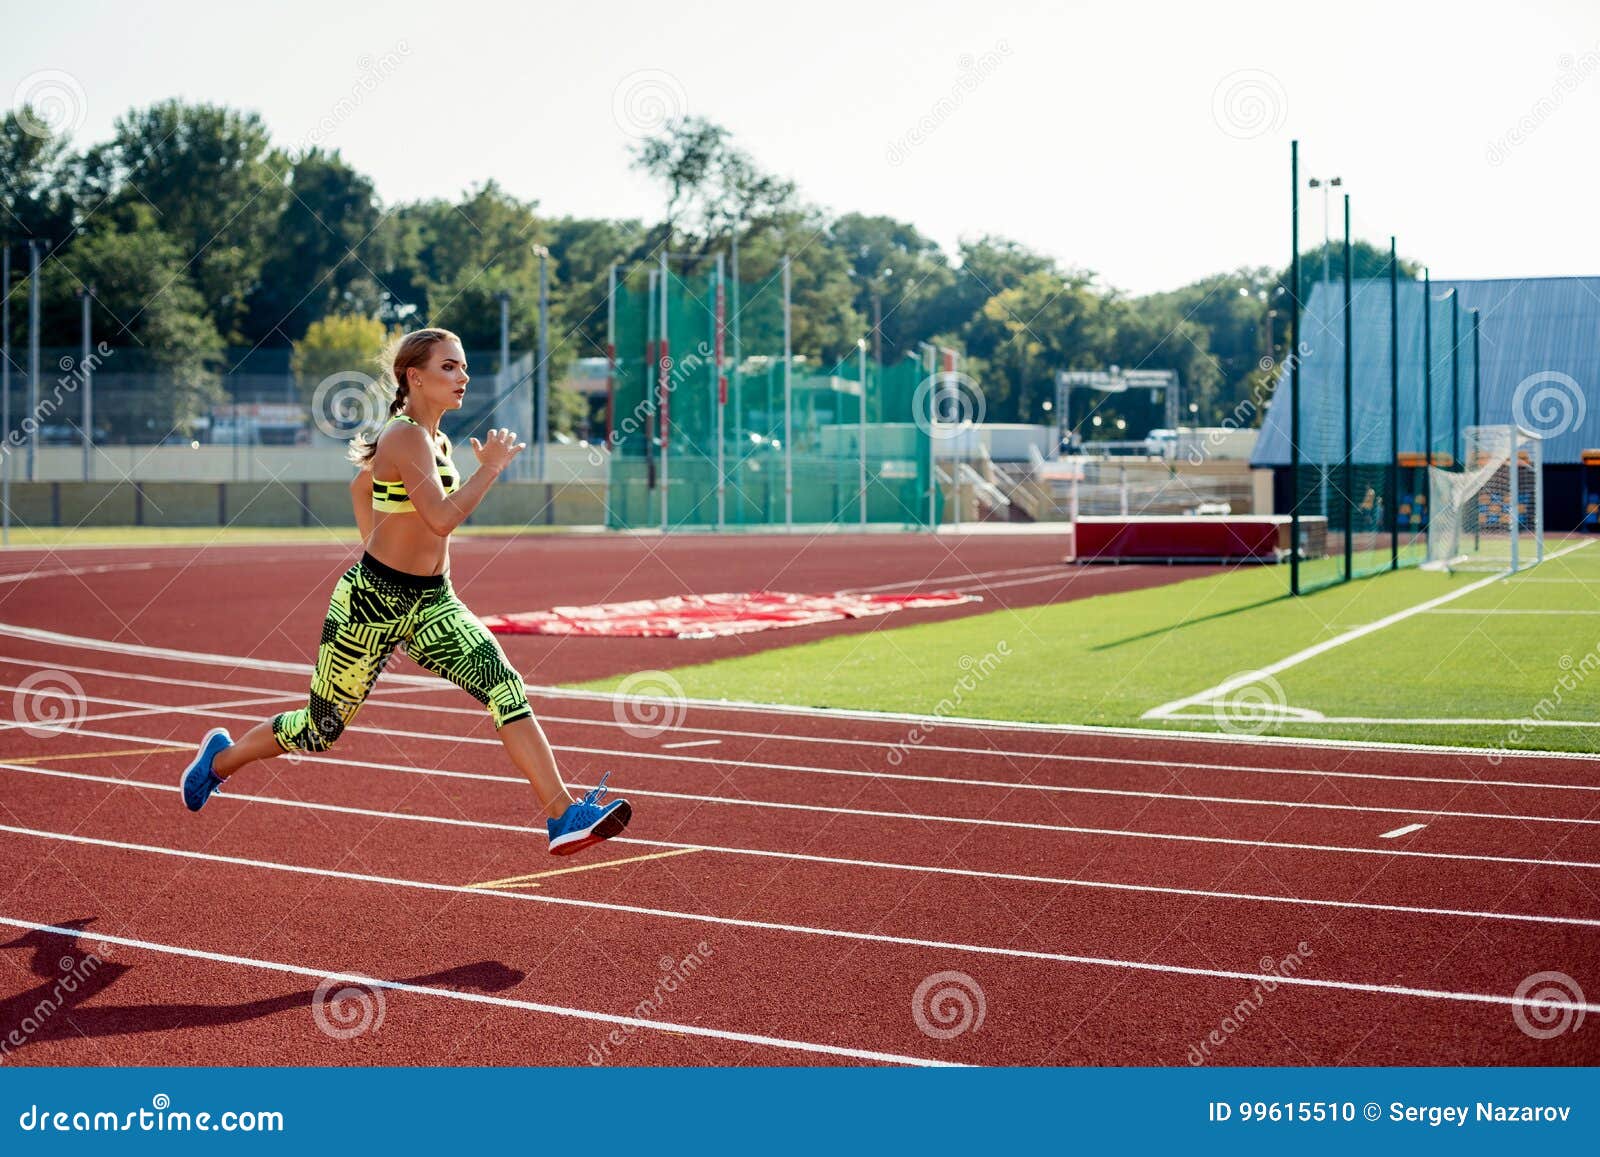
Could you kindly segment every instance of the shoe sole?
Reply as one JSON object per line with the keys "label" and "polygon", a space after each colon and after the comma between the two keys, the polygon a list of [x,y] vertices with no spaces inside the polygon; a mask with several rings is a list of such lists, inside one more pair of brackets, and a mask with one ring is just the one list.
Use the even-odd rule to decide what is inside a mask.
{"label": "shoe sole", "polygon": [[225,728],[214,728],[205,734],[198,746],[196,757],[186,769],[180,778],[180,795],[189,811],[197,813],[209,799],[210,792],[197,808],[189,806],[187,789],[190,776],[196,772],[209,745],[219,735],[229,739],[228,747],[232,745],[231,737]]}
{"label": "shoe sole", "polygon": [[620,834],[627,826],[631,818],[631,806],[625,800],[586,833],[567,842],[550,846],[550,855],[569,855]]}

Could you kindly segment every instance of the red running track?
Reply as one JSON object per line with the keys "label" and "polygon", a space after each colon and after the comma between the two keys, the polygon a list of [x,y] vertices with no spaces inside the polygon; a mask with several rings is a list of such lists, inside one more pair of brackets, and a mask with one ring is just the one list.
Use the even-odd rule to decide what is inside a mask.
{"label": "red running track", "polygon": [[[607,769],[636,806],[628,836],[570,861],[546,856],[530,798],[475,704],[442,682],[388,675],[334,753],[250,768],[197,817],[181,809],[174,780],[209,720],[239,728],[299,700],[324,587],[350,557],[335,548],[94,552],[0,561],[0,684],[14,700],[0,753],[0,1000],[0,1035],[14,1064],[435,1063],[1596,1064],[1600,1045],[1574,1027],[1600,986],[1600,762],[1571,758],[1520,758],[997,726],[912,726],[906,720],[687,704],[652,717],[607,697],[553,693],[535,701],[570,781],[589,786]],[[922,580],[999,584],[1051,574],[1036,538],[980,541],[824,540],[797,551],[789,540],[574,539],[462,543],[456,582],[478,610],[665,592],[666,581],[833,587]],[[548,651],[514,654],[535,682],[679,661],[700,642],[531,639]],[[1072,569],[1064,578],[995,589],[993,601],[1056,598],[1193,571]]]}

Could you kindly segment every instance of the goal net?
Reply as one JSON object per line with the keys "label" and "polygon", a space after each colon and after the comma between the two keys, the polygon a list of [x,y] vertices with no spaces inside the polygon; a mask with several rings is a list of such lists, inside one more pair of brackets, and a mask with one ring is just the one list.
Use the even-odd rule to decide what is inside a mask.
{"label": "goal net", "polygon": [[1537,564],[1543,557],[1542,459],[1540,438],[1524,429],[1508,426],[1469,426],[1462,430],[1462,458],[1458,469],[1429,468],[1428,566],[1456,570],[1517,571]]}

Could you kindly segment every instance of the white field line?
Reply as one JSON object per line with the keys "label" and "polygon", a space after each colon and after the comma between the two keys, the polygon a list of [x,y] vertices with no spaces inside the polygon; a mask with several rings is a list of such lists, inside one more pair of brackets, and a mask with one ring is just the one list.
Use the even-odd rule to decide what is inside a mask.
{"label": "white field line", "polygon": [[[1294,653],[1263,668],[1235,676],[1196,694],[1155,707],[1145,712],[1143,719],[1169,719],[1184,708],[1204,704],[1292,668],[1341,646],[1458,599],[1503,579],[1503,574],[1493,574],[1445,594],[1404,609]],[[1588,540],[1566,547],[1546,557],[1548,562],[1589,545]]]}
{"label": "white field line", "polygon": [[[1176,770],[1370,780],[1411,784],[1432,783],[1452,785],[1580,791],[1600,791],[1600,784],[1566,784],[1467,777],[1414,776],[1315,769],[1102,756],[930,744],[919,744],[917,750],[1013,760],[1039,760]],[[754,768],[984,786],[1014,787],[1023,790],[1049,790],[1051,785],[903,773],[873,772],[828,767],[748,761],[742,765]],[[888,741],[680,726],[667,732],[742,737],[775,742],[794,742],[873,747],[898,746]],[[272,692],[272,688],[152,676],[147,674],[56,663],[50,670],[179,685],[201,689]],[[382,698],[450,687],[379,686],[366,701],[363,707],[390,708],[483,718],[483,709],[434,704],[387,702]],[[618,720],[539,714],[541,722],[614,729],[623,727]],[[128,717],[179,714],[200,709],[191,705],[148,705],[145,709],[116,713]],[[555,750],[591,754],[616,754],[634,758],[642,753],[601,748],[554,745]],[[683,756],[678,761],[726,764],[727,760]],[[32,661],[0,657],[0,664],[34,665]],[[1212,718],[1209,714],[1196,713],[1181,718]],[[71,729],[77,731],[86,720],[78,720]],[[353,766],[362,766],[357,761],[339,760]],[[0,731],[13,725],[0,722]],[[90,719],[115,718],[108,714]],[[441,740],[448,737],[424,733]],[[1491,720],[1484,723],[1512,723]]]}
{"label": "white field line", "polygon": [[1440,608],[1425,613],[1435,615],[1492,616],[1548,615],[1553,616],[1600,615],[1600,610],[1507,609],[1503,608],[1477,610],[1462,608]]}
{"label": "white field line", "polygon": [[955,588],[957,593],[978,593],[1046,582],[1055,582],[1059,584],[1077,583],[1093,575],[1085,575],[1080,572],[1069,572],[1056,575],[1046,575],[1030,578],[1009,580],[1004,582],[984,583],[967,587]]}
{"label": "white field line", "polygon": [[[1380,855],[1453,861],[1524,864],[1545,867],[1600,869],[1600,863],[1465,853],[1384,850],[1368,847],[1311,844],[1112,829],[917,815],[908,813],[872,812],[789,804],[755,804],[716,797],[679,796],[668,793],[633,792],[629,795],[663,797],[715,803],[741,802],[748,805],[866,816],[876,818],[964,824],[1121,838],[1345,854]],[[402,813],[256,795],[229,790],[222,798],[316,811],[522,833],[545,838],[546,832],[538,827]],[[178,792],[179,786],[120,777],[109,777],[0,761],[0,770],[51,778],[69,779],[146,790]],[[450,772],[452,778],[498,778]]]}
{"label": "white field line", "polygon": [[[1260,973],[1127,960],[935,940],[663,910],[523,892],[492,890],[389,878],[157,847],[94,841],[110,847],[287,872],[404,887],[498,897],[520,902],[552,904],[760,930],[1000,957],[1229,980],[1260,980]],[[1574,1011],[1600,1011],[1583,1003],[1478,993],[1468,993],[1295,976],[1278,977],[1282,983],[1314,988],[1541,1008],[1570,1007]],[[82,837],[60,837],[53,833],[33,833],[49,838],[62,838],[77,841]],[[93,939],[117,942],[117,938],[94,933]],[[83,930],[65,930],[75,938],[84,938]],[[783,1047],[794,1047],[794,1042],[782,1041]]]}
{"label": "white field line", "polygon": [[[1238,735],[1206,731],[1071,724],[1052,724],[997,719],[855,709],[792,706],[739,700],[684,697],[631,696],[529,683],[527,687],[530,697],[614,703],[640,702],[701,708],[718,713],[750,713],[812,719],[851,720],[985,731],[1008,731],[1055,735],[1088,735],[1171,743],[1175,742],[1329,750],[1372,750],[1483,757],[1493,753],[1483,748],[1381,741]],[[129,644],[0,622],[0,635],[51,645],[137,656],[151,660],[273,671],[309,679],[312,668],[307,664]],[[443,691],[451,685],[435,676],[388,673],[384,678],[428,690]],[[1600,760],[1600,754],[1530,751],[1517,753],[1520,759]]]}
{"label": "white field line", "polygon": [[[1378,814],[1427,814],[1438,818],[1588,825],[1600,826],[1600,819],[1506,813],[1493,813],[1314,802],[1253,797],[1239,797],[943,777],[874,772],[615,749],[552,744],[554,751],[615,757],[619,759],[664,762],[676,766],[691,762],[751,770],[870,779],[909,780],[972,788],[1161,800],[1172,802]],[[837,809],[822,805],[755,800],[744,796],[710,796],[649,790],[630,786],[630,795],[675,799],[724,805],[840,813]],[[457,744],[500,746],[499,738],[463,735],[453,736],[395,728],[349,727],[345,732]],[[847,809],[842,814],[1023,827],[1039,830],[1057,830],[1056,826],[1012,821]],[[0,724],[0,732],[16,729],[88,734],[72,722],[41,721]],[[207,718],[259,723],[259,716],[229,711],[209,711]],[[161,705],[152,714],[167,716],[187,714],[184,709]],[[85,696],[89,701],[128,705],[128,701]],[[390,770],[435,774],[397,765],[378,765]],[[150,742],[155,736],[120,736]],[[521,782],[520,777],[494,777],[512,782]],[[0,690],[15,689],[1,684]]]}
{"label": "white field line", "polygon": [[[1273,723],[1280,726],[1338,724],[1356,724],[1410,726],[1456,725],[1461,726],[1492,726],[1510,728],[1536,727],[1559,728],[1600,728],[1600,720],[1551,720],[1460,717],[1404,718],[1355,716],[1325,716],[1318,713],[1314,719],[1298,718],[1290,715],[1274,716]],[[1172,719],[1216,719],[1214,713],[1198,712],[1176,712],[1163,718]],[[1498,754],[1516,757],[1520,752],[1500,752],[1496,749],[1485,749],[1485,754]]]}
{"label": "white field line", "polygon": [[[754,1045],[884,1063],[928,1067],[947,1067],[949,1062],[705,1027],[692,1024],[644,1019],[488,994],[419,985],[358,974],[213,952],[111,934],[95,932],[92,939],[128,948],[316,979],[327,980],[468,1003],[494,1006],[630,1027],[725,1040]],[[85,937],[84,931],[0,916],[0,924],[79,940]]]}

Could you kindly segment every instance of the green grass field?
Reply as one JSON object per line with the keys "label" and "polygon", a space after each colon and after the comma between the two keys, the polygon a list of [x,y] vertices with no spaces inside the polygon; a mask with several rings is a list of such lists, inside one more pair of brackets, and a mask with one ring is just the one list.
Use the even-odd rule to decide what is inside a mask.
{"label": "green grass field", "polygon": [[[1551,542],[1550,553],[1578,544],[1577,549],[1511,578],[1405,570],[1338,586],[1298,600],[1284,596],[1285,574],[1278,568],[1245,569],[1157,588],[802,644],[743,658],[674,669],[686,696],[1028,721],[1592,752],[1600,750],[1600,544]],[[1157,719],[1146,714],[1432,599],[1451,594],[1487,578],[1487,584],[1435,610],[1414,615],[1224,694]],[[1283,719],[1288,710],[1318,713],[1323,719]],[[617,680],[589,685],[610,690]]]}

